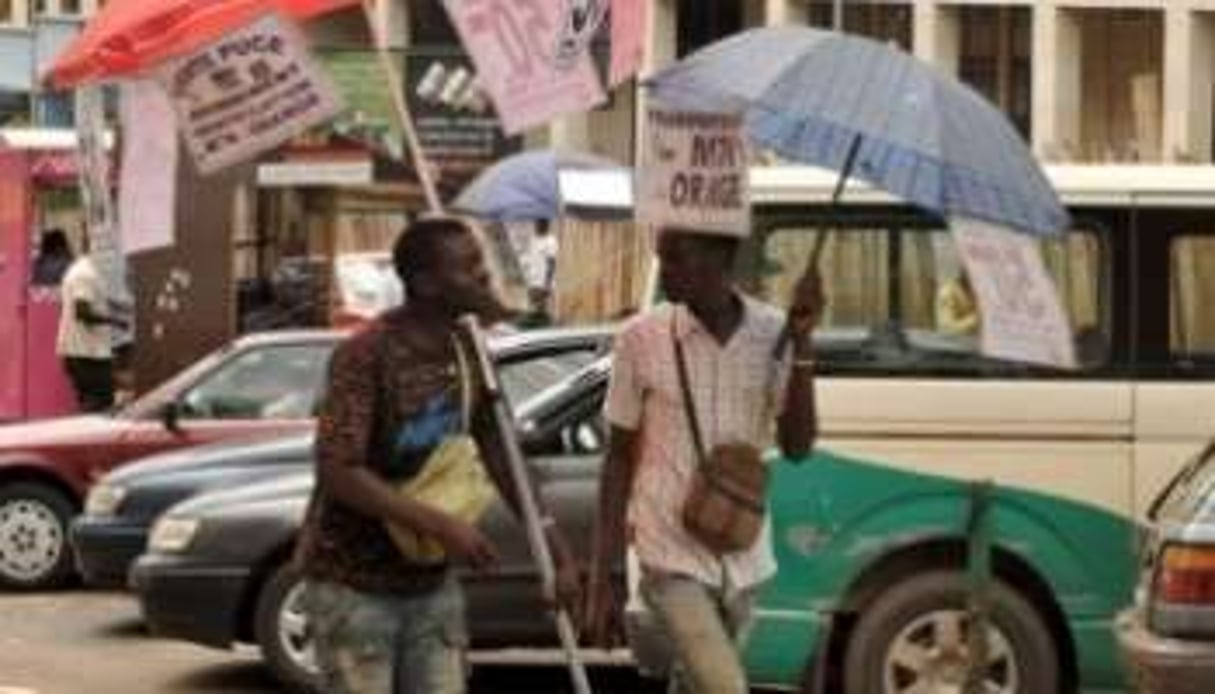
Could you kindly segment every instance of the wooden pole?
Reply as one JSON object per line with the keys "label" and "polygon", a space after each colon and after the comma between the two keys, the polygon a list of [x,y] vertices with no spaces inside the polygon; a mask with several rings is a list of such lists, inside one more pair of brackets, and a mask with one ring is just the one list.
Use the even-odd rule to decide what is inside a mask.
{"label": "wooden pole", "polygon": [[444,210],[426,157],[416,131],[405,94],[403,77],[393,62],[389,53],[387,32],[380,19],[380,0],[363,0],[362,5],[381,67],[388,80],[389,91],[399,123],[406,140],[417,175],[422,186],[430,213],[442,214]]}

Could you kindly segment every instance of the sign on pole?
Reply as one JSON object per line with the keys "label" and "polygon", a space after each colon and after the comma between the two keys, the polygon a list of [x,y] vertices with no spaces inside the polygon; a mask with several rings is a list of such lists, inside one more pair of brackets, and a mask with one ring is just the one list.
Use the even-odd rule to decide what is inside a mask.
{"label": "sign on pole", "polygon": [[637,183],[636,204],[638,222],[651,227],[675,227],[743,237],[749,232],[750,218],[748,187],[748,156],[741,118],[735,115],[683,112],[651,108],[647,113],[646,136]]}
{"label": "sign on pole", "polygon": [[335,86],[309,55],[303,36],[295,26],[269,14],[249,26],[235,32],[193,54],[169,62],[157,71],[157,78],[175,103],[180,131],[200,173],[206,175],[236,163],[250,159],[301,132],[331,119],[342,108]]}
{"label": "sign on pole", "polygon": [[1074,368],[1076,364],[1075,349],[1070,326],[1055,285],[1045,267],[1037,241],[1028,235],[1016,233],[993,224],[967,218],[952,218],[950,224],[956,245],[979,301],[981,321],[981,349],[984,354],[994,357],[1064,368]]}
{"label": "sign on pole", "polygon": [[175,209],[178,154],[175,110],[164,92],[154,81],[139,79],[123,85],[120,98],[120,112],[123,131],[129,136],[123,138],[123,155],[119,187],[118,214],[123,250],[129,255],[143,251],[169,246],[174,242]]}
{"label": "sign on pole", "polygon": [[644,60],[645,42],[648,35],[648,14],[650,10],[650,0],[612,0],[611,11],[611,55],[608,84],[614,87],[639,71]]}
{"label": "sign on pole", "polygon": [[549,0],[444,0],[444,4],[477,69],[477,79],[493,101],[504,131],[513,135],[567,113],[587,110],[601,103],[605,96],[586,48],[582,43],[571,52],[562,40],[571,36],[569,23],[588,19],[562,8],[566,3]]}

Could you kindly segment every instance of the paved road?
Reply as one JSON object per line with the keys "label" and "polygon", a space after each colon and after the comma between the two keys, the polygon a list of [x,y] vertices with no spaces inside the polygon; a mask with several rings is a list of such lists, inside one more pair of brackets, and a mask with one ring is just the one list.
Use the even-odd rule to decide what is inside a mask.
{"label": "paved road", "polygon": [[[280,691],[260,662],[256,649],[243,648],[231,653],[150,637],[144,631],[134,599],[121,593],[72,591],[45,595],[0,594],[0,694],[268,694]],[[491,669],[477,671],[471,689],[473,694],[558,694],[569,690],[564,671],[551,669],[530,671]],[[646,694],[662,691],[652,683],[642,682],[627,672],[595,672],[596,694]]]}

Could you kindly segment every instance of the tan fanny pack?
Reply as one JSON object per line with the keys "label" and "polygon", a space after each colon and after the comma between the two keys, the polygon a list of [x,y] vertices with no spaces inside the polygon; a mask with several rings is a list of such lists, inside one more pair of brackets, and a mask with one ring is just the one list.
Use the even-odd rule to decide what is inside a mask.
{"label": "tan fanny pack", "polygon": [[683,347],[677,335],[673,317],[671,331],[684,407],[698,462],[690,487],[681,509],[681,520],[686,531],[717,556],[750,549],[759,537],[765,520],[768,471],[759,448],[746,442],[720,444],[706,452],[695,408]]}

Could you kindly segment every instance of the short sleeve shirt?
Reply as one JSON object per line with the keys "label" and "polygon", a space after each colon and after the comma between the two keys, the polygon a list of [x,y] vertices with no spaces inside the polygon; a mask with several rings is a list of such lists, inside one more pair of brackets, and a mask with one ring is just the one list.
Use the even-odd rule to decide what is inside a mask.
{"label": "short sleeve shirt", "polygon": [[95,311],[104,315],[108,312],[107,300],[108,294],[103,280],[94,262],[87,256],[81,256],[70,266],[61,283],[61,316],[58,328],[56,350],[59,357],[98,359],[110,359],[112,355],[112,339],[110,326],[105,324],[89,325],[79,320],[76,311],[78,302],[82,301],[91,305]]}
{"label": "short sleeve shirt", "polygon": [[[413,338],[422,330],[403,307],[387,313],[337,347],[331,361],[327,391],[318,420],[315,456],[336,464],[365,467],[393,484],[414,475],[443,438],[460,427],[460,378],[453,346],[438,351]],[[445,573],[445,567],[420,567],[405,560],[392,542],[383,521],[335,498],[319,478],[308,509],[297,557],[305,576],[340,583],[362,591],[414,594],[437,588]]]}
{"label": "short sleeve shirt", "polygon": [[781,310],[745,297],[744,319],[727,344],[722,345],[683,306],[663,305],[628,322],[616,339],[605,417],[613,425],[636,431],[640,438],[636,473],[628,511],[631,539],[643,567],[687,575],[709,585],[745,588],[762,582],[776,572],[769,518],[754,547],[719,559],[683,530],[679,511],[698,461],[684,407],[672,340],[672,328],[683,344],[695,406],[706,449],[724,443],[745,442],[764,449],[771,444],[775,414],[782,403],[788,375],[787,360],[776,361],[772,356],[785,322]]}

